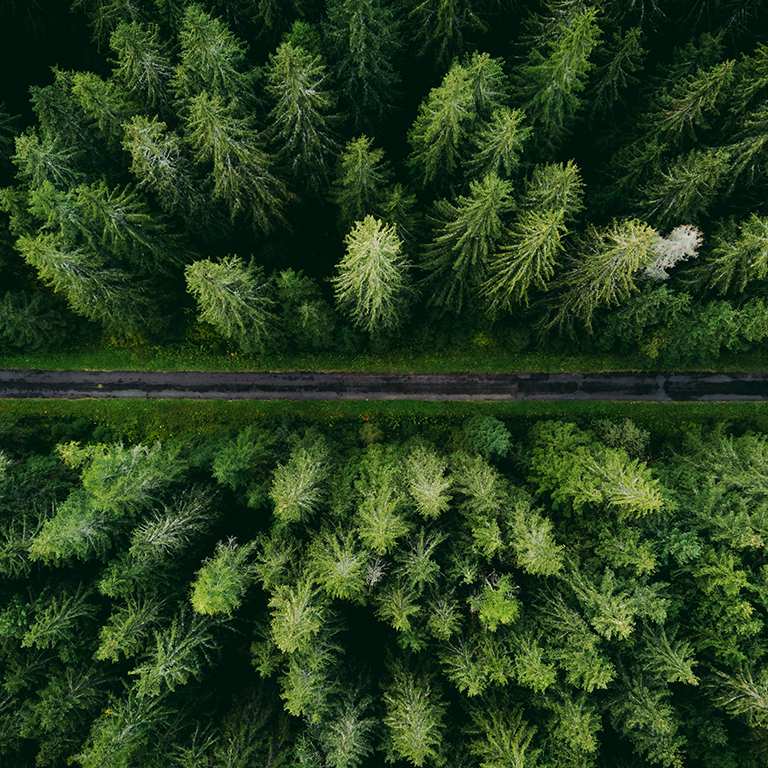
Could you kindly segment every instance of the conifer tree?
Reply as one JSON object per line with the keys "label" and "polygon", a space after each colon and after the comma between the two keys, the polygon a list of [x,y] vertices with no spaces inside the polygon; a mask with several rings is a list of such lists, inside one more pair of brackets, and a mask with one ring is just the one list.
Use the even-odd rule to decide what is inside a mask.
{"label": "conifer tree", "polygon": [[331,159],[338,146],[332,128],[335,118],[333,112],[336,102],[335,94],[328,88],[326,67],[319,56],[286,42],[281,45],[274,54],[270,55],[266,89],[275,103],[270,115],[271,126],[268,133],[277,150],[277,154],[292,176],[314,192],[319,193],[327,188]]}
{"label": "conifer tree", "polygon": [[149,108],[165,109],[168,99],[168,89],[173,70],[166,44],[161,40],[159,28],[155,25],[145,25],[134,22],[130,23],[121,22],[110,37],[110,48],[118,56],[113,76],[135,100]]}
{"label": "conifer tree", "polygon": [[446,465],[435,452],[421,446],[413,450],[408,457],[405,468],[405,474],[407,486],[416,506],[417,511],[426,519],[435,519],[449,508],[451,497],[448,493],[452,484],[450,479],[445,477]]}
{"label": "conifer tree", "polygon": [[311,566],[316,580],[331,599],[340,599],[356,602],[364,602],[366,587],[367,555],[358,545],[352,531],[340,531],[327,532],[313,543],[311,550]]}
{"label": "conifer tree", "polygon": [[477,13],[470,0],[411,0],[409,12],[414,38],[419,48],[419,55],[433,59],[438,66],[443,66],[466,50],[467,44],[464,34],[479,33],[486,31],[486,26]]}
{"label": "conifer tree", "polygon": [[194,214],[203,215],[203,195],[193,176],[191,164],[184,156],[181,149],[181,138],[174,132],[168,130],[166,124],[154,118],[137,115],[128,122],[123,124],[124,134],[122,146],[132,157],[131,170],[138,179],[141,187],[148,187],[156,194],[160,204],[166,212],[178,212],[191,219]]}
{"label": "conifer tree", "polygon": [[444,714],[446,706],[440,699],[433,683],[424,675],[416,675],[398,664],[391,670],[392,683],[384,695],[387,712],[384,723],[388,730],[388,755],[390,760],[401,758],[419,768],[429,761],[439,760],[441,753]]}
{"label": "conifer tree", "polygon": [[187,138],[195,153],[196,163],[213,163],[213,197],[224,200],[233,218],[242,211],[249,217],[255,228],[267,232],[282,220],[282,208],[286,200],[286,192],[283,184],[270,171],[271,159],[262,148],[259,138],[250,119],[237,116],[238,110],[233,103],[227,104],[217,95],[211,95],[204,91],[190,100],[187,119]]}
{"label": "conifer tree", "polygon": [[69,305],[73,311],[105,326],[112,331],[118,333],[139,332],[144,329],[147,315],[151,313],[151,307],[142,284],[123,270],[105,267],[97,257],[76,247],[63,246],[53,234],[41,234],[36,237],[22,236],[17,241],[16,246],[28,264],[36,269],[40,278],[66,297]]}
{"label": "conifer tree", "polygon": [[[648,51],[641,47],[642,28],[633,26],[622,35],[614,33],[612,42],[605,46],[604,57],[606,63],[596,66],[592,78],[593,83],[588,94],[591,102],[591,110],[593,114],[612,113],[615,105],[624,101],[620,92],[639,82],[635,73],[642,69],[642,62]],[[600,48],[595,53],[600,55]]]}
{"label": "conifer tree", "polygon": [[566,291],[559,300],[559,307],[549,326],[571,324],[574,318],[581,320],[590,330],[594,312],[598,307],[615,305],[626,299],[635,288],[634,277],[639,270],[650,265],[655,257],[654,246],[658,237],[655,230],[641,221],[634,219],[613,223],[601,231],[591,227],[582,246],[582,254],[561,280]]}
{"label": "conifer tree", "polygon": [[194,610],[198,613],[208,615],[225,614],[229,616],[240,606],[244,595],[255,576],[253,566],[248,562],[257,542],[252,542],[240,547],[234,538],[230,538],[226,543],[218,542],[214,556],[204,562],[191,587],[190,601]]}
{"label": "conifer tree", "polygon": [[647,214],[649,219],[660,227],[665,227],[679,220],[697,223],[710,207],[728,175],[730,163],[730,154],[722,149],[695,149],[676,158],[654,183],[649,184],[643,191],[641,207]]}
{"label": "conifer tree", "polygon": [[547,284],[554,274],[557,258],[563,249],[563,239],[567,231],[567,223],[581,210],[583,187],[579,170],[573,160],[565,164],[550,164],[536,168],[526,191],[522,212],[507,233],[501,246],[490,260],[487,280],[482,287],[482,292],[488,302],[491,313],[500,310],[512,310],[514,304],[528,303],[528,293],[533,288],[547,290]]}
{"label": "conifer tree", "polygon": [[340,156],[335,180],[332,186],[331,197],[340,209],[340,220],[342,227],[347,230],[357,221],[361,221],[368,215],[381,216],[386,194],[390,171],[389,165],[384,159],[384,149],[372,149],[373,140],[364,135],[349,141]]}
{"label": "conifer tree", "polygon": [[408,140],[413,150],[408,161],[422,188],[433,184],[443,186],[460,165],[462,150],[470,133],[471,127],[476,117],[474,95],[469,76],[465,68],[455,63],[438,87],[432,89],[419,108],[419,113],[409,133]]}
{"label": "conifer tree", "polygon": [[224,23],[208,14],[199,4],[191,4],[185,8],[180,30],[180,62],[173,79],[174,87],[181,101],[188,101],[203,93],[218,99],[224,104],[245,108],[251,107],[253,100],[254,73],[244,70],[246,58],[246,45],[230,31]]}
{"label": "conifer tree", "polygon": [[107,660],[117,662],[121,655],[126,659],[132,658],[139,654],[152,637],[151,632],[158,627],[161,619],[160,610],[163,606],[163,601],[156,597],[139,598],[129,598],[125,603],[114,610],[99,632],[100,644],[95,653],[95,658],[102,661]]}
{"label": "conifer tree", "polygon": [[475,149],[467,163],[467,168],[475,178],[481,178],[493,173],[502,178],[509,178],[519,164],[523,146],[529,138],[533,130],[530,126],[521,126],[526,114],[521,110],[513,110],[508,107],[500,107],[494,110],[488,123],[477,130],[473,137]]}
{"label": "conifer tree", "polygon": [[547,56],[536,46],[530,51],[528,64],[520,69],[519,97],[527,115],[534,124],[540,127],[536,134],[542,136],[545,147],[552,153],[568,134],[571,126],[583,102],[579,94],[584,90],[588,74],[593,66],[589,57],[598,43],[601,33],[596,23],[597,9],[583,8],[577,11],[560,26],[559,32],[555,39],[548,41],[549,51]]}
{"label": "conifer tree", "polygon": [[155,632],[155,647],[148,652],[144,662],[128,673],[137,676],[135,687],[139,697],[158,697],[187,683],[190,678],[199,678],[203,673],[207,663],[218,650],[218,644],[213,634],[210,620],[197,614],[190,616],[188,608],[184,606],[167,629]]}
{"label": "conifer tree", "polygon": [[268,295],[268,287],[259,268],[245,264],[238,256],[224,258],[219,264],[208,259],[190,264],[185,271],[188,289],[196,298],[200,312],[200,319],[210,323],[225,338],[233,342],[244,351],[254,352],[263,349],[273,316],[269,309],[272,303]]}
{"label": "conifer tree", "polygon": [[39,134],[33,127],[26,132],[16,137],[15,142],[16,151],[12,158],[18,169],[18,176],[33,188],[42,187],[47,181],[62,190],[75,185],[82,179],[82,173],[78,167],[82,152],[66,144],[59,135]]}
{"label": "conifer tree", "polygon": [[275,506],[275,515],[282,525],[304,521],[318,510],[325,495],[325,485],[330,469],[328,448],[323,438],[313,441],[305,441],[305,445],[300,445],[292,452],[287,464],[278,464],[274,472],[270,496]]}
{"label": "conifer tree", "polygon": [[401,254],[402,243],[394,228],[371,216],[367,216],[363,221],[358,221],[346,238],[347,252],[337,267],[338,273],[333,280],[336,300],[341,309],[352,317],[353,323],[372,333],[398,327],[405,319],[406,301],[410,290],[408,272],[410,265]]}
{"label": "conifer tree", "polygon": [[765,280],[768,275],[768,218],[753,214],[737,228],[732,220],[723,223],[715,236],[712,248],[712,255],[700,270],[705,276],[709,287],[718,289],[718,293],[723,294],[731,290],[742,292],[755,280]]}
{"label": "conifer tree", "polygon": [[376,130],[391,112],[400,78],[393,60],[400,46],[398,20],[390,7],[380,0],[332,0],[328,5],[324,39],[329,48],[335,78],[345,102],[345,110],[350,116],[354,130]]}
{"label": "conifer tree", "polygon": [[488,260],[502,237],[506,217],[514,208],[511,183],[493,174],[478,182],[470,182],[470,195],[459,197],[455,205],[443,200],[436,203],[435,208],[441,222],[428,251],[423,267],[429,273],[426,279],[434,288],[429,301],[449,311],[458,311],[475,300],[484,279]]}
{"label": "conifer tree", "polygon": [[268,605],[273,609],[271,622],[272,638],[279,649],[285,653],[292,653],[311,644],[313,638],[321,631],[325,617],[322,605],[318,605],[317,595],[310,581],[306,579],[295,585],[279,587],[273,594]]}

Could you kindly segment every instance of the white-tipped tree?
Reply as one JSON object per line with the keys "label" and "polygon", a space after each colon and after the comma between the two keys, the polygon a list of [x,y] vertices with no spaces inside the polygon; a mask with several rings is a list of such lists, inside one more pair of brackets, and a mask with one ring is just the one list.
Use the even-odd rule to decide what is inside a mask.
{"label": "white-tipped tree", "polygon": [[188,288],[198,302],[200,319],[211,324],[225,338],[233,342],[244,351],[255,352],[262,349],[271,327],[272,316],[269,309],[272,303],[268,296],[268,287],[260,269],[247,265],[238,256],[230,256],[217,263],[208,259],[195,262],[187,267],[185,272]]}
{"label": "white-tipped tree", "polygon": [[355,324],[370,333],[395,328],[404,321],[410,287],[409,272],[410,264],[401,252],[402,244],[394,226],[387,225],[372,216],[367,216],[363,221],[357,222],[346,238],[347,252],[337,267],[338,273],[333,280],[336,300],[341,310],[350,316]]}

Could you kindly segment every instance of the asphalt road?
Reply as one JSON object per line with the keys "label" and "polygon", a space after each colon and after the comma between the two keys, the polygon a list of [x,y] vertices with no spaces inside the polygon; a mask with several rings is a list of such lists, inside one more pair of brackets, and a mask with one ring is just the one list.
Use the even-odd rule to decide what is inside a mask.
{"label": "asphalt road", "polygon": [[768,401],[768,373],[689,373],[672,375],[642,372],[578,374],[543,373],[493,374],[461,373],[429,374],[327,373],[305,372],[280,373],[258,372],[223,372],[53,371],[0,369],[0,398],[143,398],[336,400],[345,399],[393,400],[398,399],[427,400],[525,401],[534,400],[651,401]]}

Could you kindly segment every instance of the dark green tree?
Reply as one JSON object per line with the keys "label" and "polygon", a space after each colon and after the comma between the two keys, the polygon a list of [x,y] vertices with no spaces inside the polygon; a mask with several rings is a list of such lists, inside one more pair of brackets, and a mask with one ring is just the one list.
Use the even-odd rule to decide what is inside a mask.
{"label": "dark green tree", "polygon": [[400,77],[395,68],[395,57],[399,50],[400,25],[392,9],[380,0],[333,0],[328,4],[324,40],[328,48],[336,81],[340,84],[340,93],[354,130],[375,130],[381,126],[393,109]]}
{"label": "dark green tree", "polygon": [[426,281],[432,288],[429,301],[446,310],[457,312],[476,301],[485,276],[487,264],[503,235],[507,217],[514,208],[511,183],[492,174],[479,181],[470,183],[470,195],[459,197],[455,205],[443,199],[435,204],[438,224],[433,241],[429,244],[426,258],[422,266],[427,273]]}
{"label": "dark green tree", "polygon": [[271,127],[268,132],[280,159],[293,178],[315,193],[326,192],[332,165],[331,160],[337,149],[337,142],[334,131],[336,95],[328,88],[326,66],[320,57],[290,43],[283,43],[270,58],[267,73],[267,91],[275,104],[270,114]]}

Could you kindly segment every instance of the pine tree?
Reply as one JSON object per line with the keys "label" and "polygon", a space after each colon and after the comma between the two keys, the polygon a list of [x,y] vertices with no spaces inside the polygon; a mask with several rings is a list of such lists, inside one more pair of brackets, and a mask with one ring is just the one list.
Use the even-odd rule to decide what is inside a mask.
{"label": "pine tree", "polygon": [[206,664],[218,650],[218,644],[213,634],[209,619],[196,615],[190,617],[188,609],[184,606],[167,629],[155,632],[155,648],[149,651],[144,662],[128,673],[137,676],[135,687],[137,694],[142,697],[158,697],[187,683],[190,678],[198,678],[203,674]]}
{"label": "pine tree", "polygon": [[340,207],[340,224],[346,231],[357,221],[361,221],[368,215],[381,216],[390,174],[389,164],[384,159],[384,149],[372,149],[373,140],[364,135],[349,141],[340,156],[335,180],[332,186],[331,198]]}
{"label": "pine tree", "polygon": [[472,713],[472,729],[474,738],[470,745],[470,750],[480,761],[481,768],[507,768],[507,766],[522,766],[534,764],[540,751],[529,746],[536,732],[522,717],[522,708],[518,706],[511,708],[504,706],[491,706],[474,709]]}
{"label": "pine tree", "polygon": [[139,111],[139,105],[131,99],[128,93],[113,79],[105,80],[95,74],[88,72],[77,72],[72,75],[71,94],[77,99],[84,114],[93,120],[110,146],[118,146],[123,134],[122,125]]}
{"label": "pine tree", "polygon": [[330,172],[330,161],[338,146],[332,128],[335,118],[333,112],[336,102],[335,94],[328,89],[326,67],[321,58],[289,43],[284,43],[270,56],[266,87],[275,104],[269,116],[271,123],[269,135],[277,149],[278,156],[294,178],[314,192],[319,193],[326,189]]}
{"label": "pine tree", "polygon": [[592,67],[589,57],[598,43],[601,32],[595,21],[597,14],[597,9],[582,8],[562,24],[555,39],[548,42],[550,49],[547,56],[536,47],[529,53],[529,63],[521,68],[519,95],[526,113],[534,125],[538,126],[537,135],[542,135],[545,147],[552,153],[568,134],[571,126],[583,103],[579,95],[585,88],[588,74]]}
{"label": "pine tree", "polygon": [[208,259],[190,264],[185,271],[188,289],[196,298],[200,312],[200,319],[213,325],[219,333],[245,351],[256,352],[262,349],[266,341],[272,319],[269,308],[272,303],[268,295],[268,284],[264,281],[260,268],[245,264],[238,256],[224,258],[219,264]]}
{"label": "pine tree", "polygon": [[321,631],[325,618],[322,605],[318,605],[317,595],[309,580],[304,580],[294,586],[279,587],[273,594],[268,605],[273,609],[271,627],[273,641],[282,652],[291,654],[310,645],[317,634]]}
{"label": "pine tree", "polygon": [[132,157],[131,171],[139,180],[141,187],[147,187],[155,193],[165,212],[178,212],[190,219],[196,215],[204,218],[204,204],[202,192],[194,178],[191,164],[184,156],[181,149],[181,138],[174,132],[168,130],[166,124],[157,119],[136,115],[128,122],[123,124],[124,134],[122,146]]}
{"label": "pine tree", "polygon": [[612,43],[606,47],[604,55],[607,59],[606,63],[595,67],[589,94],[591,103],[592,114],[611,114],[616,103],[623,104],[622,91],[639,82],[634,74],[642,69],[642,62],[648,52],[641,47],[642,28],[638,27],[632,27],[621,36],[614,32]]}
{"label": "pine tree", "polygon": [[417,510],[422,517],[428,520],[437,518],[449,508],[451,499],[449,494],[452,484],[450,479],[445,477],[446,465],[435,452],[421,446],[414,449],[408,457],[405,467],[405,474],[406,482],[409,492],[413,499]]}
{"label": "pine tree", "polygon": [[167,106],[169,85],[173,70],[166,44],[161,40],[159,29],[156,25],[143,25],[135,22],[129,23],[121,22],[110,37],[110,48],[118,56],[113,76],[125,89],[129,95],[147,107],[163,109]]}
{"label": "pine tree", "polygon": [[138,332],[144,329],[147,315],[151,315],[151,307],[142,284],[123,270],[103,266],[97,257],[80,249],[63,246],[53,234],[41,234],[36,237],[22,236],[17,241],[16,246],[28,264],[36,269],[40,278],[65,296],[70,307],[73,311],[103,325],[116,334]]}
{"label": "pine tree", "polygon": [[530,507],[530,502],[522,499],[514,506],[512,534],[510,543],[514,551],[518,567],[532,575],[551,576],[561,572],[564,565],[563,546],[557,544],[552,534],[553,526],[549,519]]}
{"label": "pine tree", "polygon": [[716,288],[721,295],[731,290],[742,292],[756,279],[765,280],[768,276],[768,218],[753,214],[737,228],[732,220],[723,223],[716,234],[712,247],[712,254],[706,263],[700,266],[710,288]]}
{"label": "pine tree", "polygon": [[400,77],[395,69],[394,60],[399,48],[399,22],[392,9],[380,0],[333,0],[328,5],[324,39],[328,45],[336,81],[341,84],[341,94],[355,130],[376,130],[391,113]]}
{"label": "pine tree", "polygon": [[439,66],[444,66],[452,59],[465,51],[468,45],[464,34],[479,33],[486,31],[486,26],[469,0],[411,0],[409,14],[415,41],[419,48],[419,55],[429,57]]}
{"label": "pine tree", "polygon": [[257,543],[251,542],[243,546],[238,546],[234,538],[229,538],[226,543],[218,542],[214,556],[204,561],[202,568],[198,571],[191,587],[190,601],[194,610],[199,614],[212,615],[223,613],[229,616],[239,608],[244,595],[254,578],[254,568],[248,561]]}
{"label": "pine tree", "polygon": [[430,185],[443,186],[460,165],[463,149],[471,132],[471,128],[476,116],[474,94],[468,73],[464,67],[454,64],[438,87],[432,89],[419,108],[419,113],[408,135],[408,140],[412,148],[409,163],[422,188]]}
{"label": "pine tree", "polygon": [[394,228],[371,216],[367,216],[363,221],[358,221],[346,238],[347,252],[337,267],[338,273],[333,280],[336,300],[341,309],[350,315],[354,323],[370,333],[374,333],[397,327],[405,320],[406,301],[410,290],[408,272],[410,265],[401,254],[402,243]]}
{"label": "pine tree", "polygon": [[241,210],[250,218],[255,228],[267,232],[282,220],[282,209],[286,201],[286,192],[283,184],[270,171],[271,159],[262,148],[259,137],[250,119],[236,116],[239,110],[233,103],[227,104],[217,95],[211,95],[204,91],[190,100],[187,121],[187,138],[195,153],[196,162],[213,164],[213,198],[225,200],[233,219]]}
{"label": "pine tree", "polygon": [[325,494],[325,484],[329,476],[330,468],[328,448],[324,440],[320,439],[299,446],[294,450],[286,464],[278,464],[274,471],[270,496],[275,506],[274,515],[282,525],[304,521],[318,511]]}
{"label": "pine tree", "polygon": [[327,532],[313,542],[310,552],[311,556],[311,568],[318,583],[331,599],[341,599],[353,602],[364,602],[366,594],[366,586],[367,557],[365,551],[361,550],[352,532],[338,530],[334,532]]}
{"label": "pine tree", "polygon": [[567,224],[582,208],[583,185],[578,167],[572,160],[565,164],[549,164],[535,169],[523,203],[524,210],[506,234],[505,240],[498,251],[490,260],[487,279],[481,288],[492,313],[501,310],[511,311],[514,304],[528,303],[528,293],[533,288],[547,290],[549,281],[554,274],[557,259],[563,248],[563,239],[567,231]]}
{"label": "pine tree", "polygon": [[16,151],[12,158],[18,169],[19,178],[34,188],[41,187],[47,182],[62,190],[75,185],[83,178],[79,166],[82,152],[66,144],[58,134],[50,135],[43,133],[41,137],[34,128],[30,128],[27,132],[16,137],[15,142]]}
{"label": "pine tree", "polygon": [[442,736],[444,727],[443,720],[446,706],[441,700],[431,680],[424,675],[416,675],[398,664],[391,670],[392,683],[383,696],[388,711],[383,721],[388,730],[388,759],[392,761],[400,757],[419,768],[429,761],[439,760],[441,754]]}
{"label": "pine tree", "polygon": [[655,230],[643,222],[633,219],[613,223],[601,231],[592,228],[587,233],[580,257],[562,279],[565,292],[559,299],[559,307],[549,326],[571,324],[576,317],[590,329],[593,315],[598,307],[615,305],[626,299],[635,288],[634,277],[639,270],[650,265],[655,257],[654,247],[657,237]]}
{"label": "pine tree", "polygon": [[159,598],[151,597],[139,599],[129,598],[125,604],[116,608],[102,627],[99,633],[100,644],[93,657],[102,661],[108,660],[115,662],[119,661],[121,655],[126,659],[133,658],[143,650],[151,636],[151,632],[157,628],[161,619],[160,609],[165,605]]}
{"label": "pine tree", "polygon": [[521,125],[526,116],[522,110],[513,110],[508,107],[501,107],[493,111],[489,121],[475,132],[473,139],[475,149],[467,163],[468,170],[476,179],[495,174],[501,178],[509,178],[519,164],[523,145],[527,142],[533,131],[532,127]]}
{"label": "pine tree", "polygon": [[224,23],[205,12],[201,5],[193,4],[186,7],[181,23],[180,34],[181,60],[172,81],[178,97],[183,101],[189,101],[205,93],[229,106],[245,109],[253,106],[255,75],[252,71],[243,71],[246,61],[246,45],[231,32]]}
{"label": "pine tree", "polygon": [[470,182],[470,195],[459,197],[455,205],[444,200],[437,202],[435,207],[440,223],[423,265],[428,274],[427,280],[434,288],[429,301],[447,310],[459,312],[465,306],[474,301],[484,280],[487,263],[503,234],[506,216],[514,209],[511,183],[493,174],[478,182]]}
{"label": "pine tree", "polygon": [[693,149],[689,153],[681,155],[670,164],[667,170],[662,172],[658,181],[647,186],[643,191],[643,197],[640,204],[650,220],[660,227],[664,227],[681,220],[697,223],[711,206],[727,177],[730,165],[730,154],[724,149]]}
{"label": "pine tree", "polygon": [[357,533],[363,544],[378,554],[383,555],[394,550],[397,540],[408,534],[412,524],[401,514],[402,494],[397,480],[398,468],[396,463],[379,444],[373,444],[368,450],[362,467],[360,479],[355,483],[355,488],[359,495],[359,501],[356,512]]}
{"label": "pine tree", "polygon": [[81,630],[80,624],[84,621],[92,620],[96,612],[96,606],[90,602],[88,589],[81,584],[73,591],[66,590],[47,601],[45,608],[37,611],[34,622],[23,636],[21,642],[22,647],[34,647],[44,649],[55,647],[63,642],[76,643]]}

